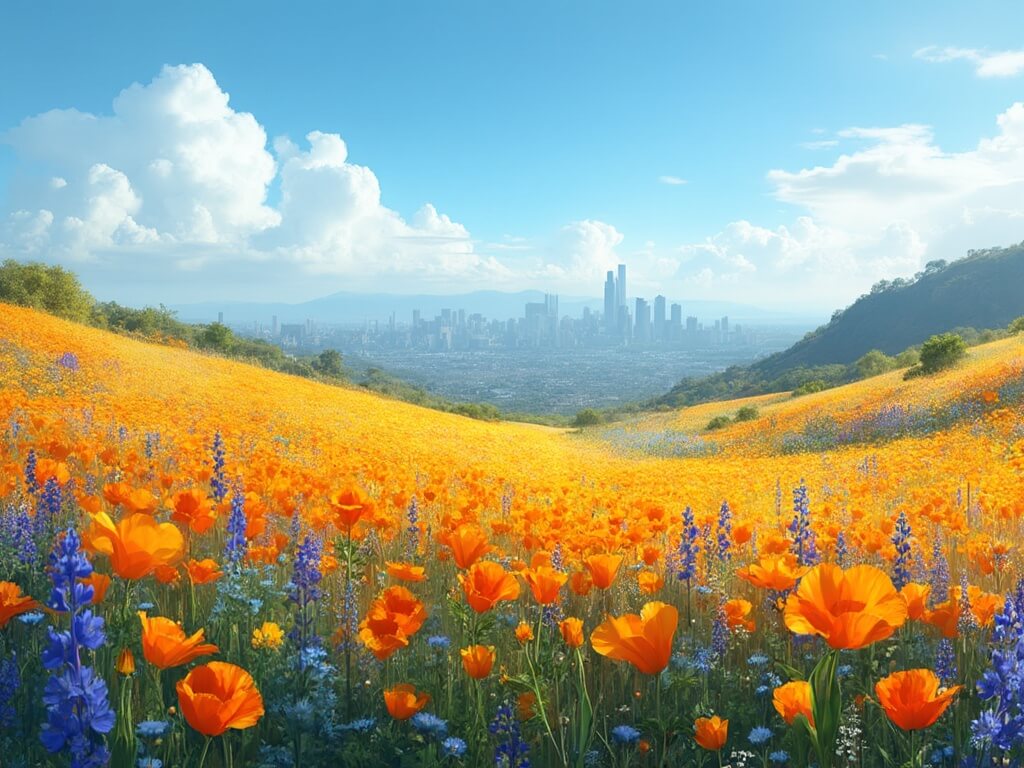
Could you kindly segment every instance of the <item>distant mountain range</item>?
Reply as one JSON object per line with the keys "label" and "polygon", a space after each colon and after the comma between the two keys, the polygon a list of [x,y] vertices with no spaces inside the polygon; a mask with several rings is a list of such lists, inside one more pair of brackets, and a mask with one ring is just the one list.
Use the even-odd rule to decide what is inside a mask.
{"label": "distant mountain range", "polygon": [[[524,316],[525,303],[543,301],[544,293],[539,291],[502,292],[496,291],[477,291],[460,294],[444,295],[366,294],[340,292],[302,303],[209,302],[171,306],[181,320],[188,322],[213,322],[222,311],[227,325],[250,324],[257,321],[268,325],[275,315],[280,323],[295,323],[307,320],[329,324],[359,324],[369,321],[386,322],[393,312],[400,322],[410,323],[414,310],[420,310],[424,319],[431,319],[444,309],[465,310],[467,314],[479,313],[490,319],[504,320]],[[733,323],[812,323],[821,319],[818,315],[772,311],[738,303],[698,300],[670,300],[682,305],[684,318],[689,315],[697,316],[704,323],[727,315]],[[585,307],[601,312],[604,300],[596,298],[559,296],[559,313],[580,318]]]}
{"label": "distant mountain range", "polygon": [[752,367],[765,376],[776,376],[788,370],[819,365],[852,363],[869,350],[878,349],[888,354],[895,354],[924,341],[932,335],[960,328],[991,329],[1003,328],[1024,313],[1024,247],[1024,243],[1016,246],[972,252],[968,257],[947,264],[932,262],[932,267],[912,281],[896,281],[881,284],[834,317],[830,322],[790,348],[756,363]]}

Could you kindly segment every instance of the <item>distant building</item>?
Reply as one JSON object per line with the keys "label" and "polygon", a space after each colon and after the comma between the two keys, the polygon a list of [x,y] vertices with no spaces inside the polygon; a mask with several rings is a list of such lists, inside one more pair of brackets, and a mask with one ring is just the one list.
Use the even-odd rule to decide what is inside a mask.
{"label": "distant building", "polygon": [[277,315],[272,315],[272,328],[271,332],[273,338],[277,338],[280,334],[280,330]]}
{"label": "distant building", "polygon": [[218,318],[217,322],[220,324],[223,324],[224,316],[223,312],[221,311],[222,312],[218,312]]}
{"label": "distant building", "polygon": [[604,290],[604,324],[606,329],[610,332],[615,330],[617,326],[618,314],[617,287],[613,270],[608,270]]}
{"label": "distant building", "polygon": [[626,264],[618,264],[618,278],[616,284],[616,300],[617,306],[621,308],[626,307],[628,310],[627,303],[626,280]]}
{"label": "distant building", "polygon": [[651,309],[649,303],[640,297],[635,300],[635,325],[633,337],[639,343],[649,343],[652,339]]}
{"label": "distant building", "polygon": [[666,298],[662,295],[655,296],[654,307],[653,330],[653,338],[658,341],[663,341],[666,337]]}

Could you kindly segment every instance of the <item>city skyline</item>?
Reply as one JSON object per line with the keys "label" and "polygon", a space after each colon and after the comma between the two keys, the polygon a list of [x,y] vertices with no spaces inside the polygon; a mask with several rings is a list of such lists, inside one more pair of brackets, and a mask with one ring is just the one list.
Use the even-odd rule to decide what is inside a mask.
{"label": "city skyline", "polygon": [[73,268],[96,296],[125,303],[176,304],[226,298],[299,302],[330,292],[517,290],[542,282],[561,295],[601,281],[607,270],[628,259],[638,292],[689,296],[827,313],[883,280],[911,276],[932,259],[956,260],[970,249],[1019,242],[1024,191],[1024,57],[1017,32],[1024,17],[1020,4],[870,3],[851,8],[802,2],[783,10],[749,3],[738,16],[725,8],[656,3],[639,10],[612,3],[486,7],[456,2],[441,9],[323,4],[303,16],[251,10],[243,33],[232,10],[200,4],[90,8],[59,2],[9,6],[0,33],[0,67],[24,75],[6,80],[0,106],[0,258],[41,259]]}

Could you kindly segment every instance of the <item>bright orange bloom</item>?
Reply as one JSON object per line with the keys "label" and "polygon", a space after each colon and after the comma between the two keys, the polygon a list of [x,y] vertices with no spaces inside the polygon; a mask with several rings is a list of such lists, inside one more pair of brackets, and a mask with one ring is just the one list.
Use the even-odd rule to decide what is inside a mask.
{"label": "bright orange bloom", "polygon": [[492,550],[485,532],[479,526],[469,523],[464,523],[441,537],[441,541],[450,548],[454,562],[461,569],[467,569]]}
{"label": "bright orange bloom", "polygon": [[536,713],[537,696],[533,693],[528,691],[519,694],[517,698],[516,709],[518,719],[525,721],[531,719]]}
{"label": "bright orange bloom", "polygon": [[906,602],[883,571],[871,565],[859,565],[844,571],[836,565],[820,564],[803,577],[796,592],[790,595],[785,603],[784,620],[788,629],[797,634],[821,636],[833,649],[858,649],[889,637],[905,622],[908,614]]}
{"label": "bright orange bloom", "polygon": [[154,577],[157,582],[167,585],[176,585],[180,580],[180,573],[175,566],[160,564],[154,571]]}
{"label": "bright orange bloom", "polygon": [[102,602],[111,583],[110,576],[93,571],[89,576],[79,580],[81,584],[92,586],[93,590],[93,596],[91,602],[94,605]]}
{"label": "bright orange bloom", "polygon": [[105,485],[103,489],[104,498],[113,506],[121,506],[130,513],[137,513],[154,514],[158,501],[152,493],[143,488],[138,489],[125,482],[120,482]]}
{"label": "bright orange bloom", "polygon": [[614,581],[618,570],[623,560],[623,556],[614,554],[598,554],[589,556],[586,560],[585,564],[591,576],[594,586],[600,589],[608,589]]}
{"label": "bright orange bloom", "polygon": [[659,574],[653,571],[643,570],[638,573],[637,579],[640,592],[646,595],[652,595],[658,592],[664,585],[664,578]]}
{"label": "bright orange bloom", "polygon": [[812,726],[815,724],[811,707],[811,691],[810,684],[806,681],[799,680],[784,684],[774,689],[773,696],[773,704],[776,710],[788,725],[792,725],[797,715],[803,714]]}
{"label": "bright orange bloom", "polygon": [[196,585],[200,585],[213,582],[221,578],[223,574],[218,563],[209,557],[201,561],[190,559],[186,566],[189,577],[192,583]]}
{"label": "bright orange bloom", "polygon": [[934,609],[925,611],[922,621],[936,627],[945,638],[951,639],[957,637],[959,630],[960,607],[958,599],[951,599],[936,605]]}
{"label": "bright orange bloom", "polygon": [[920,620],[924,618],[927,608],[927,600],[931,589],[931,585],[912,582],[905,585],[900,591],[907,605],[909,620]]}
{"label": "bright orange bloom", "polygon": [[534,635],[531,626],[524,621],[521,621],[515,630],[515,636],[520,644],[524,644],[534,639]]}
{"label": "bright orange bloom", "polygon": [[39,603],[30,596],[22,595],[20,587],[16,583],[5,581],[0,581],[0,630],[14,617],[33,610],[39,607]]}
{"label": "bright orange bloom", "polygon": [[101,511],[92,518],[92,524],[84,538],[88,549],[108,556],[115,574],[126,579],[140,579],[151,574],[161,565],[173,565],[182,558],[184,551],[184,539],[178,528],[172,523],[158,523],[151,515],[140,513],[129,515],[115,524],[107,514]]}
{"label": "bright orange bloom", "polygon": [[928,728],[943,714],[950,705],[954,696],[963,686],[957,685],[939,692],[940,679],[929,669],[915,669],[894,673],[876,683],[875,692],[879,702],[890,721],[903,730],[911,731]]}
{"label": "bright orange bloom", "polygon": [[617,660],[628,661],[644,674],[659,674],[667,665],[671,656],[673,636],[678,622],[678,612],[675,607],[659,602],[649,602],[642,607],[640,615],[628,614],[621,617],[609,617],[595,629],[591,636],[591,644],[598,654]]}
{"label": "bright orange bloom", "polygon": [[139,611],[138,615],[142,624],[142,646],[144,656],[149,663],[160,669],[166,669],[186,664],[201,656],[218,653],[219,649],[216,645],[203,642],[205,638],[205,630],[200,629],[188,638],[180,625],[170,619],[163,617],[149,618],[145,611]]}
{"label": "bright orange bloom", "polygon": [[353,487],[335,493],[330,496],[329,502],[333,512],[335,523],[339,529],[349,530],[364,517],[373,513],[373,501],[358,488]]}
{"label": "bright orange bloom", "polygon": [[722,749],[727,741],[728,733],[728,719],[723,720],[717,715],[710,718],[698,718],[694,724],[695,733],[693,738],[699,746],[708,751],[716,752]]}
{"label": "bright orange bloom", "polygon": [[387,575],[400,580],[410,582],[420,582],[425,580],[425,568],[421,566],[417,566],[409,563],[388,561],[385,564]]}
{"label": "bright orange bloom", "polygon": [[570,588],[576,595],[585,597],[589,594],[593,586],[593,582],[588,571],[579,571],[572,574],[570,581]]}
{"label": "bright orange bloom", "polygon": [[430,700],[430,695],[415,690],[413,685],[403,683],[396,685],[390,689],[384,690],[383,695],[386,707],[391,717],[397,720],[405,720],[422,710]]}
{"label": "bright orange bloom", "polygon": [[792,588],[796,583],[809,569],[800,565],[795,555],[789,552],[779,555],[763,555],[760,560],[736,571],[737,576],[755,586],[761,588],[781,592]]}
{"label": "bright orange bloom", "polygon": [[408,646],[409,638],[420,629],[427,616],[426,608],[407,588],[400,586],[392,586],[387,589],[371,604],[366,617],[359,625],[359,638],[378,660],[386,659],[399,649]]}
{"label": "bright orange bloom", "polygon": [[489,675],[496,657],[494,646],[485,646],[477,644],[460,650],[461,659],[467,674],[474,679],[481,679]]}
{"label": "bright orange bloom", "polygon": [[564,642],[571,648],[577,648],[583,645],[584,640],[583,631],[583,623],[581,619],[574,617],[568,617],[559,623],[559,628]]}
{"label": "bright orange bloom", "polygon": [[520,586],[513,574],[507,572],[499,563],[491,561],[482,561],[471,566],[466,573],[458,576],[469,604],[477,613],[483,613],[495,607],[498,602],[518,599]]}
{"label": "bright orange bloom", "polygon": [[173,512],[171,518],[176,522],[187,526],[197,534],[202,534],[211,528],[217,518],[217,512],[213,500],[208,497],[204,491],[194,488],[178,492],[173,498]]}
{"label": "bright orange bloom", "polygon": [[[943,636],[950,639],[958,636],[961,611],[962,589],[958,585],[951,590],[950,599],[925,612],[923,621],[938,628]],[[992,622],[996,611],[1000,610],[1005,602],[1005,598],[997,594],[985,592],[972,584],[968,588],[967,595],[972,615],[979,626],[985,626]]]}
{"label": "bright orange bloom", "polygon": [[755,622],[751,619],[747,618],[752,609],[752,605],[748,600],[738,598],[727,601],[723,606],[728,627],[731,630],[741,627],[750,632],[755,631]]}
{"label": "bright orange bloom", "polygon": [[130,649],[125,646],[120,652],[117,658],[115,666],[118,673],[122,675],[127,676],[134,674],[136,670],[134,655]]}
{"label": "bright orange bloom", "polygon": [[229,729],[244,729],[254,726],[264,714],[263,700],[251,675],[242,668],[230,663],[214,661],[194,668],[176,685],[179,706],[185,719],[194,730],[207,736],[219,736]]}
{"label": "bright orange bloom", "polygon": [[549,566],[542,565],[523,571],[523,576],[529,586],[536,601],[542,605],[547,605],[555,602],[558,598],[560,589],[568,579],[567,575]]}

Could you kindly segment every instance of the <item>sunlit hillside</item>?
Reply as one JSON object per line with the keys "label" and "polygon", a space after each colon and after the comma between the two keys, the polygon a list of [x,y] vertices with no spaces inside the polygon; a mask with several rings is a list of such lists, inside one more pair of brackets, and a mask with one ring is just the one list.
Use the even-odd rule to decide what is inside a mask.
{"label": "sunlit hillside", "polygon": [[[523,733],[541,765],[574,763],[573,750],[616,752],[607,731],[624,722],[639,724],[648,684],[643,661],[609,651],[596,630],[608,616],[638,611],[646,600],[677,605],[689,621],[672,651],[679,674],[705,676],[699,697],[689,697],[692,681],[665,691],[687,715],[716,712],[746,730],[767,719],[778,746],[799,747],[768,705],[749,705],[761,673],[742,675],[749,655],[766,653],[806,672],[823,649],[810,643],[796,656],[776,604],[790,587],[767,593],[736,570],[771,554],[799,551],[795,563],[869,564],[922,583],[939,564],[993,606],[974,628],[984,631],[1012,573],[1019,572],[1024,498],[1024,347],[1019,336],[976,348],[954,370],[905,382],[901,371],[796,399],[788,393],[702,406],[578,432],[467,419],[171,347],[136,341],[4,305],[0,309],[0,409],[5,431],[0,488],[6,511],[0,545],[16,552],[19,514],[32,514],[34,555],[0,560],[0,575],[42,602],[49,593],[43,538],[70,524],[78,528],[99,572],[114,579],[103,605],[111,643],[95,652],[97,668],[140,717],[169,719],[177,735],[151,754],[194,759],[201,743],[188,736],[179,714],[167,714],[175,671],[157,672],[154,686],[117,677],[114,661],[125,647],[143,664],[136,607],[184,621],[188,633],[203,627],[227,659],[250,670],[269,703],[259,729],[263,749],[334,750],[360,764],[373,764],[374,749],[417,749],[382,691],[407,681],[435,696],[433,709],[469,740],[466,764],[485,764],[491,701],[518,696]],[[268,657],[263,622],[292,631],[290,642],[323,648],[330,669],[357,669],[332,679],[337,718],[394,718],[389,726],[369,724],[366,744],[343,737],[296,745],[290,728],[316,735],[321,725],[294,725],[295,711],[269,705],[270,697],[325,695],[308,679],[297,689],[283,656]],[[900,646],[901,660],[932,664],[934,640],[956,628],[956,600],[930,602],[913,644]],[[375,612],[400,610],[375,598],[403,580],[426,613],[398,636],[370,621]],[[500,572],[518,572],[495,603],[480,609],[473,563],[483,556]],[[131,525],[158,525],[167,539],[184,538],[166,557],[127,540]],[[474,644],[498,656],[494,674],[459,670],[459,647]],[[579,617],[587,642],[576,656],[561,654],[557,619]],[[294,598],[294,583],[315,548],[317,606]],[[644,749],[683,759],[695,746],[645,726],[653,738]],[[561,602],[540,612],[530,593],[544,563]],[[711,648],[734,660],[717,677],[686,664]],[[34,623],[13,621],[4,640],[19,649],[33,643]],[[751,419],[708,432],[708,420],[755,406]],[[582,695],[565,676],[578,659],[575,681],[590,688],[585,732],[578,730]],[[454,638],[453,657],[414,635],[425,620],[431,636]],[[957,717],[961,728],[982,706],[975,696],[962,695]],[[729,621],[730,640],[715,635],[726,603],[747,617]],[[863,691],[880,670],[866,657],[855,672]],[[960,658],[962,673],[980,674],[986,655]],[[112,742],[125,755],[138,748],[129,728]],[[257,760],[257,741],[237,739],[230,748]],[[195,576],[203,561],[219,575],[207,581]],[[959,751],[966,742],[961,733],[943,737]],[[550,695],[543,674],[567,687]],[[539,695],[551,718],[533,709]],[[634,661],[616,667],[603,656]],[[43,717],[28,705],[26,719]]]}

